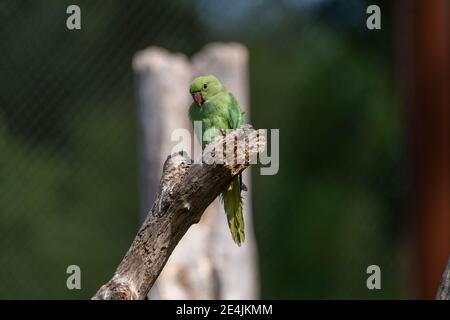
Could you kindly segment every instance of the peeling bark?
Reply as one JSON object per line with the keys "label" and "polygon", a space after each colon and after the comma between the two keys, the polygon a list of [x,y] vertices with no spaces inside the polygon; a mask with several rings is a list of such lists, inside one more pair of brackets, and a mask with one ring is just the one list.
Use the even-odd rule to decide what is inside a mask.
{"label": "peeling bark", "polygon": [[450,257],[449,259],[446,268],[443,273],[436,297],[437,300],[450,300]]}

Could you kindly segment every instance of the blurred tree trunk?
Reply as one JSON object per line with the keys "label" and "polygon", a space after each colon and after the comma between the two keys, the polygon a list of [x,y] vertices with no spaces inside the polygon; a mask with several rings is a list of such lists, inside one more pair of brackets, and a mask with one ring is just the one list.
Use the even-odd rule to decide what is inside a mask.
{"label": "blurred tree trunk", "polygon": [[446,0],[423,1],[417,0],[404,0],[396,3],[396,25],[397,59],[400,66],[400,73],[408,118],[410,165],[412,181],[409,205],[413,214],[414,252],[414,277],[416,284],[413,295],[416,298],[431,298],[435,297],[442,271],[446,263],[450,250],[450,82],[450,1]]}
{"label": "blurred tree trunk", "polygon": [[[248,57],[247,49],[239,44],[211,44],[192,58],[192,63],[183,55],[170,53],[162,49],[152,47],[137,53],[133,62],[137,80],[138,113],[141,141],[140,145],[142,217],[146,216],[155,195],[165,157],[170,154],[175,143],[170,140],[173,129],[186,128],[192,133],[192,127],[188,119],[188,108],[191,103],[191,98],[188,92],[189,84],[195,76],[202,74],[214,74],[234,93],[246,114],[248,122],[249,109],[247,69]],[[258,299],[258,278],[256,246],[252,228],[250,186],[250,171],[244,173],[244,182],[250,190],[244,194],[244,216],[246,224],[246,242],[240,247],[235,245],[229,232],[225,214],[217,198],[209,207],[198,224],[191,227],[174,251],[149,295],[153,299]]]}

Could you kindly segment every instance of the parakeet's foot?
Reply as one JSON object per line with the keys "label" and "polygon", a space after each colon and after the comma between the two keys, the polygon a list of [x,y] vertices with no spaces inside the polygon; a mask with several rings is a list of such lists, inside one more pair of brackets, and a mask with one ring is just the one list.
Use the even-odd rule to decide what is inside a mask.
{"label": "parakeet's foot", "polygon": [[[248,191],[248,189],[246,185],[242,182],[241,181],[241,185],[240,187],[241,191]],[[231,191],[233,189],[233,185],[232,183],[228,186],[227,191]]]}

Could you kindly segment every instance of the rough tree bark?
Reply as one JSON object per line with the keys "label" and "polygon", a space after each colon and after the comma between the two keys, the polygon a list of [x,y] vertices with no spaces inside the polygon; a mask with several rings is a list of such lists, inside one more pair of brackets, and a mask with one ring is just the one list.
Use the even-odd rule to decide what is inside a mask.
{"label": "rough tree bark", "polygon": [[443,274],[442,275],[441,281],[436,295],[436,299],[439,300],[450,300],[450,257],[448,261],[448,262]]}
{"label": "rough tree bark", "polygon": [[[147,295],[173,251],[190,226],[199,222],[204,211],[231,181],[233,177],[240,173],[252,163],[257,155],[265,149],[265,137],[262,132],[253,130],[251,126],[247,125],[235,130],[225,136],[220,136],[206,148],[203,154],[204,163],[195,165],[185,153],[176,153],[167,158],[164,165],[162,176],[157,194],[151,210],[137,234],[130,248],[120,264],[111,280],[100,288],[92,299],[122,299],[127,300],[144,299]],[[225,164],[210,164],[212,157],[217,157],[218,150],[227,150],[225,146],[240,146],[240,142],[245,145],[245,149],[234,147],[232,161],[225,155]]]}
{"label": "rough tree bark", "polygon": [[[137,76],[139,121],[141,130],[141,141],[140,145],[141,163],[142,217],[148,212],[158,185],[159,174],[166,155],[170,153],[175,144],[170,138],[174,129],[185,128],[192,132],[192,126],[189,122],[187,114],[191,99],[188,93],[189,84],[195,76],[203,74],[213,74],[220,78],[227,87],[236,97],[245,113],[245,121],[249,123],[248,70],[248,52],[244,46],[234,43],[215,43],[207,46],[193,57],[190,62],[184,55],[174,54],[160,48],[151,47],[136,54],[133,65]],[[222,205],[216,200],[208,207],[200,223],[192,227],[178,245],[149,295],[150,299],[256,299],[259,295],[256,243],[252,228],[250,171],[248,169],[243,176],[244,182],[250,191],[243,193],[246,240],[240,248],[235,245],[231,238]]]}

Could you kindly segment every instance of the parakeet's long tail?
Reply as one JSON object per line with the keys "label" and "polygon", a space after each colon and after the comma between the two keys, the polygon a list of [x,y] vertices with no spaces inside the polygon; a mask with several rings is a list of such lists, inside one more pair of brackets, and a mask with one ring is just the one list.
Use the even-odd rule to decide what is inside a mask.
{"label": "parakeet's long tail", "polygon": [[241,187],[241,175],[237,175],[233,180],[227,188],[227,190],[222,193],[223,202],[225,211],[227,216],[228,223],[234,242],[239,246],[245,241],[244,225],[243,212],[242,208]]}

